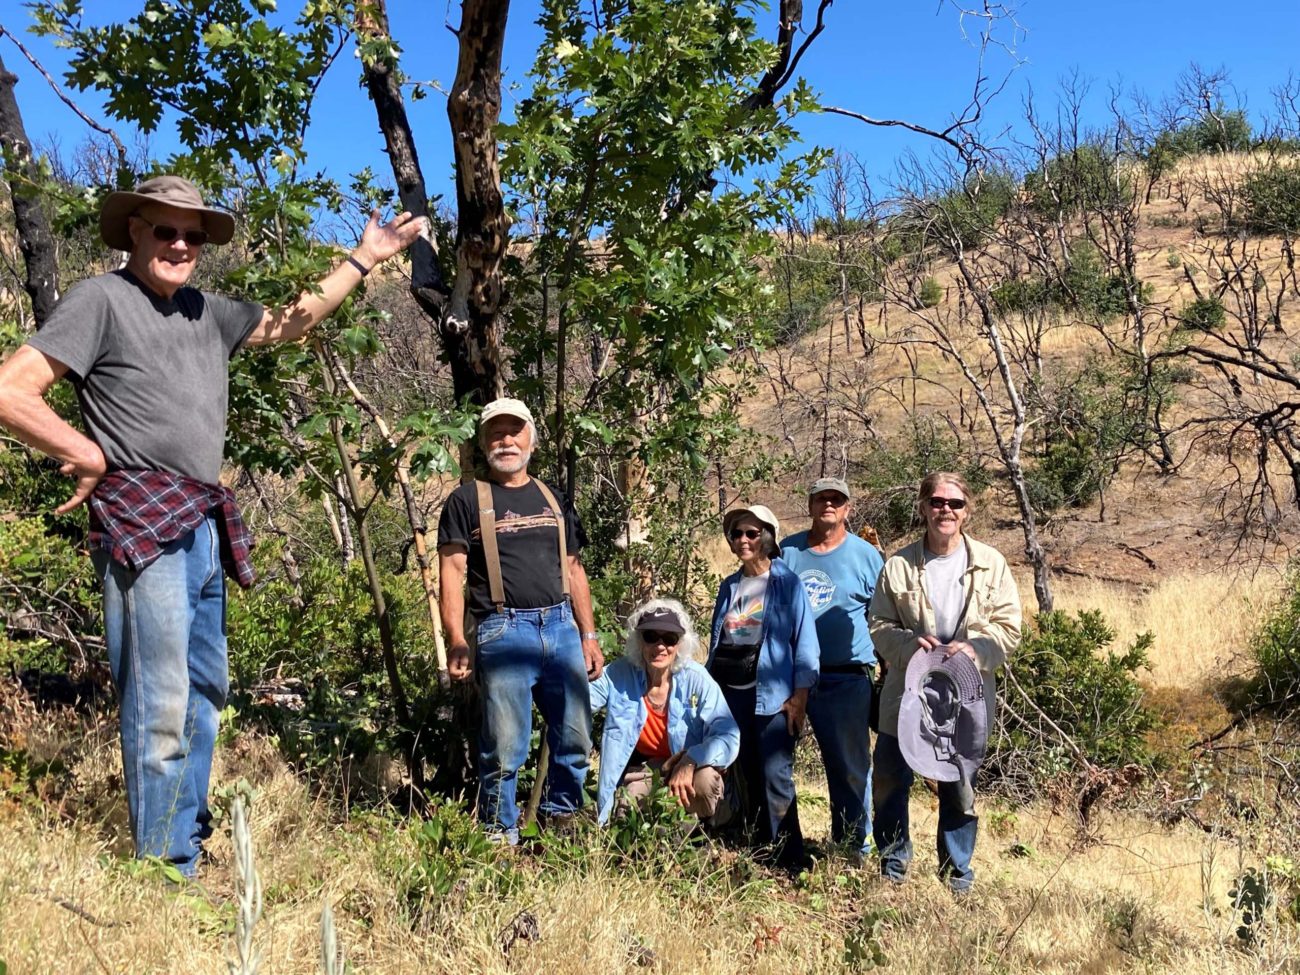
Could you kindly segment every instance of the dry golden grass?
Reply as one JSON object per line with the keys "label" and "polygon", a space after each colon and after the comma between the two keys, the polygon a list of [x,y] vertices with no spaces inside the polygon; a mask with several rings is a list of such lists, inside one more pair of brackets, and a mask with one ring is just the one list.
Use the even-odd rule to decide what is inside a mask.
{"label": "dry golden grass", "polygon": [[1150,673],[1142,677],[1156,687],[1198,688],[1208,680],[1240,674],[1249,664],[1248,637],[1280,589],[1281,580],[1276,572],[1262,571],[1253,576],[1184,572],[1167,575],[1148,590],[1101,581],[1072,578],[1061,582],[1054,590],[1056,608],[1063,610],[1099,609],[1116,632],[1115,649],[1125,648],[1142,632],[1151,632],[1155,637],[1150,653]]}
{"label": "dry golden grass", "polygon": [[[223,754],[223,777],[262,771],[252,817],[259,869],[267,890],[265,914],[254,931],[266,975],[318,972],[318,915],[323,897],[332,900],[349,962],[357,973],[584,972],[828,973],[854,970],[843,961],[846,943],[867,917],[884,920],[876,939],[896,972],[1211,972],[1222,975],[1263,971],[1298,949],[1295,928],[1273,927],[1263,955],[1237,949],[1226,891],[1243,866],[1237,850],[1189,828],[1160,829],[1133,813],[1112,813],[1093,823],[1089,839],[1081,840],[1075,823],[1042,805],[1014,810],[987,808],[975,864],[980,880],[974,896],[956,903],[933,876],[936,809],[928,793],[914,794],[912,812],[917,855],[910,883],[897,889],[832,857],[800,884],[775,875],[736,875],[733,855],[720,855],[715,869],[685,887],[680,874],[641,875],[621,870],[593,838],[591,863],[557,867],[538,855],[502,852],[521,880],[503,894],[458,893],[410,912],[394,882],[395,868],[416,853],[392,818],[361,817],[342,824],[282,767],[265,741],[241,739],[239,755]],[[37,809],[10,810],[0,832],[0,956],[13,974],[219,972],[231,956],[230,849],[225,836],[213,843],[214,863],[202,879],[207,892],[178,893],[106,856],[104,837],[94,823],[73,828],[50,821]],[[825,836],[826,819],[821,782],[801,782],[808,835]],[[522,910],[535,916],[540,936],[502,953],[500,936]]]}

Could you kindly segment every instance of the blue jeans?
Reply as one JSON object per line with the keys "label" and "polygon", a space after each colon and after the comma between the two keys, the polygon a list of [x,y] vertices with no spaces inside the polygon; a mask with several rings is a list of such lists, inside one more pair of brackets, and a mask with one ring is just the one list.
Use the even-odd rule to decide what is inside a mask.
{"label": "blue jeans", "polygon": [[854,850],[866,852],[869,847],[867,838],[871,831],[871,812],[872,770],[870,732],[868,726],[872,694],[872,678],[866,674],[823,673],[809,697],[808,716],[819,747],[827,778],[831,816],[831,838],[836,843],[849,843]]}
{"label": "blue jeans", "polygon": [[535,702],[546,724],[550,755],[540,810],[545,816],[568,815],[582,808],[591,747],[591,719],[589,682],[578,631],[568,601],[555,606],[538,609],[511,609],[484,617],[477,625],[475,672],[481,688],[483,715],[479,741],[479,817],[489,831],[503,833],[512,840],[517,836],[519,812],[516,802],[517,773],[528,757],[532,723],[531,706]]}
{"label": "blue jeans", "polygon": [[160,558],[138,573],[112,561],[104,550],[92,552],[92,560],[103,585],[105,633],[112,676],[119,700],[123,767],[136,856],[156,856],[173,862],[185,876],[194,875],[202,841],[211,833],[207,793],[219,717],[228,689],[225,619],[225,587],[216,522],[211,517],[190,534],[166,546]]}
{"label": "blue jeans", "polygon": [[[874,796],[875,805],[874,836],[880,856],[881,874],[899,882],[905,877],[912,855],[912,844],[910,839],[908,798],[914,775],[901,753],[897,737],[884,733],[878,733],[875,750]],[[974,814],[974,793],[971,787],[958,782],[938,782],[939,810],[937,844],[939,874],[955,892],[969,890],[974,881],[974,872],[970,864],[977,836],[978,819]]]}
{"label": "blue jeans", "polygon": [[805,858],[804,844],[798,814],[796,790],[793,778],[793,764],[796,739],[789,734],[786,716],[782,711],[772,715],[755,715],[756,688],[739,690],[723,685],[722,690],[728,706],[740,729],[740,750],[738,759],[729,774],[740,776],[744,826],[754,843],[770,847],[777,864],[788,867],[801,867]]}

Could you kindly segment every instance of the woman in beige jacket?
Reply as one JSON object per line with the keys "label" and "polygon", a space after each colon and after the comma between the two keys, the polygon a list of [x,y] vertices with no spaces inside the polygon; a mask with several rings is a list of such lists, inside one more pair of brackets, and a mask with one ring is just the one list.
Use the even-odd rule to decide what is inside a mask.
{"label": "woman in beige jacket", "polygon": [[[904,881],[912,855],[908,815],[908,794],[914,777],[898,746],[898,719],[908,661],[916,651],[946,646],[950,653],[962,653],[974,660],[983,676],[990,730],[996,697],[994,673],[1020,641],[1021,609],[1017,587],[1005,559],[993,548],[968,537],[963,530],[970,513],[970,492],[961,476],[947,471],[928,474],[919,487],[919,513],[926,526],[923,537],[892,556],[885,564],[871,603],[871,635],[878,656],[888,667],[880,705],[880,725],[874,755],[874,836],[884,878],[896,883]],[[938,870],[955,893],[966,893],[974,882],[971,860],[977,833],[973,791],[969,782],[939,783]]]}

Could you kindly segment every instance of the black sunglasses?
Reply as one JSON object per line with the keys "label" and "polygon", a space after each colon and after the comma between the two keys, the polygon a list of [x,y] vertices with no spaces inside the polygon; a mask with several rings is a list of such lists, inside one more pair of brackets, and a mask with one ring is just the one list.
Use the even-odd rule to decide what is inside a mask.
{"label": "black sunglasses", "polygon": [[938,511],[942,510],[945,506],[954,511],[959,511],[965,508],[967,503],[964,499],[957,498],[931,497],[928,500],[929,507],[933,510]]}
{"label": "black sunglasses", "polygon": [[733,542],[743,537],[750,540],[755,540],[759,538],[761,534],[761,530],[757,529],[748,529],[732,528],[729,533],[729,537]]}
{"label": "black sunglasses", "polygon": [[826,496],[817,495],[812,497],[812,503],[816,506],[822,506],[829,504],[837,508],[843,506],[848,503],[848,499],[837,492]]}
{"label": "black sunglasses", "polygon": [[658,644],[662,644],[668,647],[672,647],[677,645],[680,639],[680,634],[668,631],[644,630],[640,630],[640,635],[642,640],[646,645],[651,646]]}
{"label": "black sunglasses", "polygon": [[209,238],[207,231],[200,229],[188,230],[183,232],[172,226],[161,224],[155,224],[138,214],[134,214],[137,218],[149,225],[152,229],[152,236],[158,241],[168,243],[174,241],[178,236],[182,237],[185,243],[192,247],[198,247],[207,243]]}

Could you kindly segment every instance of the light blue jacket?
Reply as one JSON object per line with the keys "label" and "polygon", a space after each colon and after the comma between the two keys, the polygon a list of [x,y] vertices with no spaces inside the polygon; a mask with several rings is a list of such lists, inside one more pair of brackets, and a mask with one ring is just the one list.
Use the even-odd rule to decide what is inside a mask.
{"label": "light blue jacket", "polygon": [[[779,558],[772,560],[764,604],[761,647],[758,664],[755,715],[775,715],[798,688],[813,688],[818,683],[820,651],[814,620],[802,580]],[[709,662],[711,663],[719,643],[723,622],[742,572],[738,571],[723,581],[713,612]]]}
{"label": "light blue jacket", "polygon": [[[672,678],[667,713],[667,729],[670,749],[674,755],[685,748],[688,757],[698,766],[712,766],[722,771],[734,762],[739,752],[740,732],[717,684],[701,665],[689,660]],[[623,657],[609,665],[598,679],[589,685],[592,713],[604,707],[607,711],[601,745],[597,802],[599,823],[605,824],[613,811],[615,791],[621,781],[623,772],[634,751],[648,714],[644,700],[647,684],[646,673]]]}

